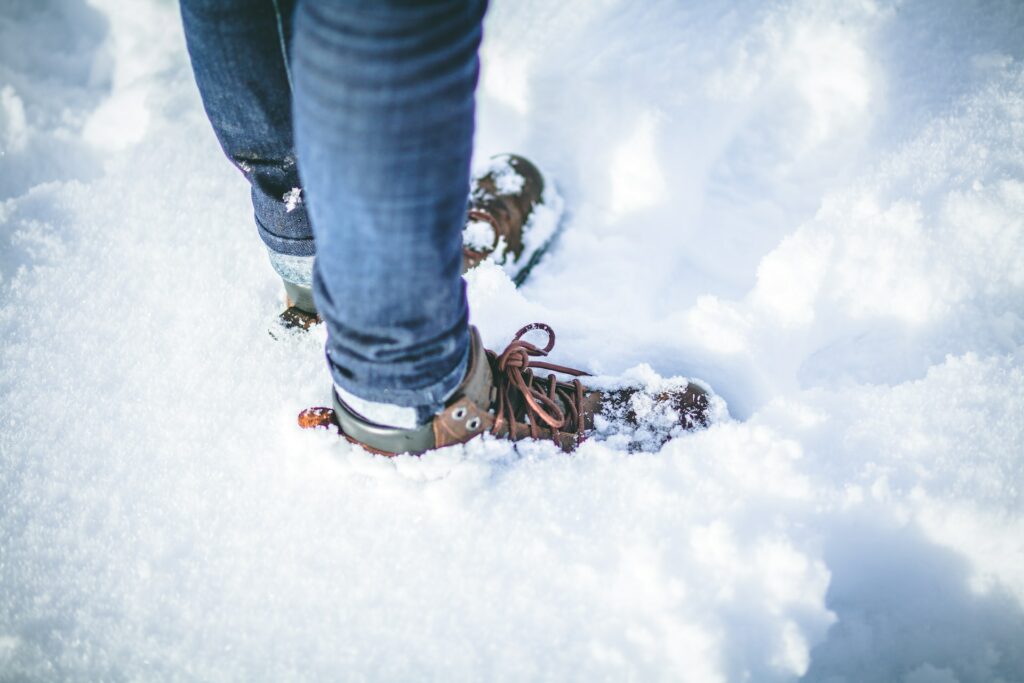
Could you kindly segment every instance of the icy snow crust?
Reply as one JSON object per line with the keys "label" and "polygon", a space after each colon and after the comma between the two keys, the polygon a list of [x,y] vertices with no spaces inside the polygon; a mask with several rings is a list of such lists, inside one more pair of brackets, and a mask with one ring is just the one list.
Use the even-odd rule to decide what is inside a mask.
{"label": "icy snow crust", "polygon": [[491,263],[468,277],[473,317],[489,346],[501,347],[522,323],[542,319],[558,331],[557,359],[609,376],[629,372],[702,378],[728,401],[730,415],[706,431],[677,437],[656,453],[625,453],[612,442],[590,442],[569,458],[547,444],[480,441],[423,458],[377,459],[324,433],[301,433],[294,424],[299,408],[328,402],[330,387],[317,334],[276,342],[266,334],[282,297],[254,228],[244,180],[221,156],[191,82],[175,8],[171,3],[52,0],[0,6],[0,680],[583,680],[977,682],[1024,680],[1024,60],[1024,5],[1014,1],[799,2],[681,3],[495,1],[487,21],[478,127],[478,160],[511,149],[533,158],[557,179],[570,211],[559,241],[520,291]]}

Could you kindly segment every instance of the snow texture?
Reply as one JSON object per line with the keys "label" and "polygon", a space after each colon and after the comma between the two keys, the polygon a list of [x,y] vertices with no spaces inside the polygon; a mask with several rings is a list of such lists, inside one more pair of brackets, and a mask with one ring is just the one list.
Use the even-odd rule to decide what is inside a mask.
{"label": "snow texture", "polygon": [[298,409],[330,401],[321,332],[274,342],[266,332],[283,299],[252,222],[246,181],[221,155],[191,80],[175,4],[156,0],[25,0],[0,6],[0,681],[571,680],[785,681],[919,683],[1018,682],[1024,679],[1024,9],[1019,0],[776,0],[766,3],[495,0],[487,19],[477,130],[477,161],[507,150],[525,154],[556,178],[569,211],[557,242],[520,291],[493,262],[468,276],[472,316],[490,347],[501,347],[522,324],[542,319],[558,331],[555,360],[608,375],[633,372],[702,378],[727,401],[730,415],[706,431],[677,436],[657,452],[628,453],[611,442],[589,442],[570,457],[545,444],[482,440],[417,458],[383,459],[294,423]]}
{"label": "snow texture", "polygon": [[522,190],[525,180],[500,154],[496,159],[492,160],[487,170],[492,174],[497,192],[503,195],[517,193]]}
{"label": "snow texture", "polygon": [[494,246],[496,235],[493,227],[489,222],[482,220],[471,220],[467,224],[463,231],[463,246],[478,251],[489,249]]}
{"label": "snow texture", "polygon": [[285,203],[286,212],[294,211],[302,201],[302,188],[294,187],[283,195],[282,199]]}

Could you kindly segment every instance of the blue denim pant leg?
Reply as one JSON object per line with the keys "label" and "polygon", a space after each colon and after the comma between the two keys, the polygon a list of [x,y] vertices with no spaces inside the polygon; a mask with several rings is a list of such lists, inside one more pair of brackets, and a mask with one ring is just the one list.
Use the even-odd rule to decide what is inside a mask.
{"label": "blue denim pant leg", "polygon": [[295,131],[300,170],[317,243],[314,289],[317,307],[328,328],[327,356],[335,384],[358,398],[436,411],[464,376],[469,344],[467,302],[461,272],[461,236],[467,209],[481,25],[486,3],[482,0],[404,1],[395,0],[301,1],[297,8],[292,59]]}
{"label": "blue denim pant leg", "polygon": [[[295,201],[300,186],[293,139],[291,88],[286,51],[290,40],[295,0],[181,0],[180,4],[187,46],[204,107],[224,152],[249,181],[258,231],[271,253],[271,260],[279,272],[290,263],[305,271],[308,285],[314,251],[313,234],[304,205]],[[300,272],[287,279],[297,282]]]}

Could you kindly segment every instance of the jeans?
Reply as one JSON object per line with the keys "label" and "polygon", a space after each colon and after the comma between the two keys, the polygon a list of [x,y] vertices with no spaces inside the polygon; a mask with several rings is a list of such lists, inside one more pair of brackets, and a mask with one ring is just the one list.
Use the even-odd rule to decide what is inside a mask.
{"label": "jeans", "polygon": [[357,397],[435,412],[464,376],[469,348],[468,313],[462,270],[461,234],[466,216],[482,21],[487,0],[181,0],[188,50],[204,106],[223,150],[250,182],[257,229],[273,255],[287,258],[316,255],[313,282],[315,302],[328,330],[326,353],[334,383]]}

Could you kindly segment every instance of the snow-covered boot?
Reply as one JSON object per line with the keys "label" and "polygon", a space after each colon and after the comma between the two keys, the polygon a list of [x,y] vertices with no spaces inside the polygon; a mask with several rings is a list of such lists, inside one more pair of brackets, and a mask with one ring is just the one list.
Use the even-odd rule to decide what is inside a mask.
{"label": "snow-covered boot", "polygon": [[[442,410],[426,423],[409,429],[378,424],[360,414],[334,392],[334,408],[318,407],[305,410],[298,416],[299,425],[305,428],[336,426],[344,437],[378,454],[418,453],[468,441],[486,432],[512,440],[530,438],[551,440],[565,451],[571,451],[590,436],[618,437],[627,448],[655,449],[674,435],[709,424],[709,392],[697,384],[685,381],[654,387],[638,382],[604,381],[601,388],[585,386],[578,378],[589,376],[583,371],[534,359],[545,357],[554,346],[555,336],[551,328],[540,322],[523,327],[500,355],[484,349],[477,329],[471,327],[470,361],[465,379],[448,399]],[[532,329],[547,333],[547,343],[541,348],[521,338]],[[575,377],[569,381],[559,381],[554,373]],[[549,371],[546,377],[536,375],[541,370]]]}
{"label": "snow-covered boot", "polygon": [[502,267],[517,286],[521,284],[549,246],[559,227],[563,208],[562,200],[553,186],[533,163],[523,157],[511,154],[494,156],[485,172],[474,179],[471,190],[467,223],[463,233],[463,273],[489,258]]}
{"label": "snow-covered boot", "polygon": [[[466,225],[463,232],[463,273],[489,258],[502,267],[517,286],[522,283],[548,247],[559,226],[562,210],[562,201],[552,185],[533,163],[521,156],[505,154],[492,158],[486,170],[472,181]],[[279,316],[283,327],[307,329],[320,322],[313,298],[311,285],[312,257],[286,257],[271,253],[272,264],[282,277],[286,291],[287,309]]]}

